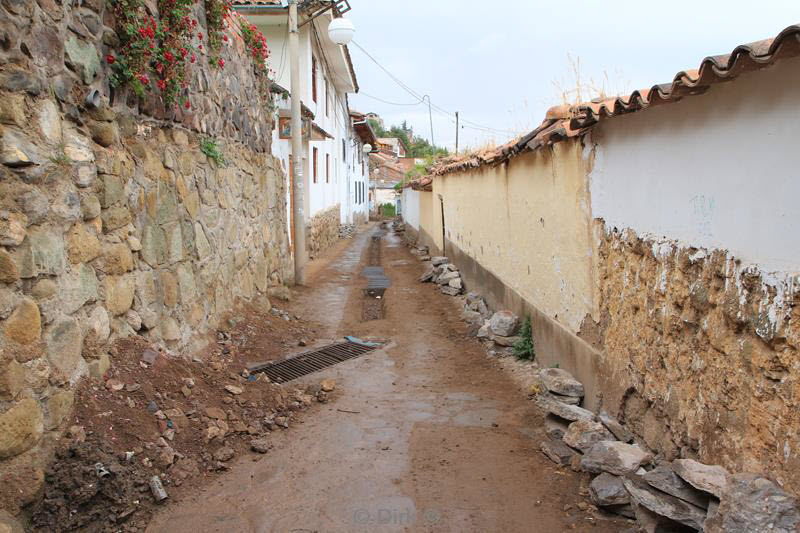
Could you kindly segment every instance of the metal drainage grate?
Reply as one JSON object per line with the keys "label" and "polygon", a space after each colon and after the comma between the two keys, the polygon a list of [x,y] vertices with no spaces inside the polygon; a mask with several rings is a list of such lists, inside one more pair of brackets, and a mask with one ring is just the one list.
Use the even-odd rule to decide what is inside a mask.
{"label": "metal drainage grate", "polygon": [[380,344],[374,343],[355,342],[349,340],[346,342],[330,345],[315,351],[303,353],[282,361],[254,365],[247,370],[252,374],[263,372],[275,383],[285,383],[353,358],[356,358],[380,347]]}

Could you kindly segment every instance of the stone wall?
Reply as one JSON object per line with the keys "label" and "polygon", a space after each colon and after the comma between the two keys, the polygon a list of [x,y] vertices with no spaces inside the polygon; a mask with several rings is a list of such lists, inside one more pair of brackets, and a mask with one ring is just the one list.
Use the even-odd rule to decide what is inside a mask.
{"label": "stone wall", "polygon": [[800,437],[795,429],[800,426],[800,368],[798,362],[800,336],[797,279],[778,284],[753,268],[742,269],[725,250],[705,250],[641,238],[629,230],[623,233],[606,230],[601,220],[597,222],[601,321],[597,324],[586,321],[581,336],[603,347],[604,405],[644,438],[649,447],[671,460],[677,456],[696,458],[706,463],[723,465],[730,470],[768,473],[789,491],[800,494]]}
{"label": "stone wall", "polygon": [[[123,89],[113,91],[108,84],[109,66],[102,60],[117,41],[113,18],[103,0],[76,2],[0,2],[0,486],[0,507],[15,514],[41,487],[43,465],[72,408],[74,386],[86,375],[102,376],[111,363],[107,348],[118,338],[138,334],[174,350],[197,349],[237,298],[255,298],[291,277],[285,206],[285,180],[279,163],[269,153],[272,126],[268,102],[259,96],[263,85],[234,30],[222,53],[225,69],[210,69],[203,54],[192,68],[188,94],[189,108],[167,108],[156,94],[140,100]],[[217,145],[226,162],[216,162],[201,151],[201,143]],[[83,102],[89,90],[98,90],[100,105],[92,109]],[[195,15],[204,31],[203,3],[198,1]]]}
{"label": "stone wall", "polygon": [[307,248],[311,259],[318,257],[339,240],[340,236],[339,228],[340,214],[340,205],[338,204],[314,215],[307,226]]}

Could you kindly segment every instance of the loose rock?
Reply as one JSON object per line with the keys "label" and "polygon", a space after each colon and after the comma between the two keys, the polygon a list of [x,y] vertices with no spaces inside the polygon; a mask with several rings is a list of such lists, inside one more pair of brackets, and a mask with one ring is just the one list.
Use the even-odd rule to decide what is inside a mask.
{"label": "loose rock", "polygon": [[653,487],[666,493],[703,508],[707,508],[709,503],[709,495],[696,489],[689,484],[677,475],[669,464],[664,464],[645,474],[641,477]]}
{"label": "loose rock", "polygon": [[574,422],[570,424],[563,438],[564,442],[571,447],[579,450],[584,453],[588,452],[597,443],[603,441],[610,441],[615,440],[613,436],[600,422],[585,419]]}
{"label": "loose rock", "polygon": [[797,499],[789,495],[769,480],[754,474],[743,473],[730,476],[728,485],[720,503],[718,511],[714,517],[710,516],[705,525],[707,533],[795,533],[800,527],[800,516]]}
{"label": "loose rock", "polygon": [[569,465],[572,459],[577,453],[573,450],[565,445],[563,441],[550,439],[541,442],[540,447],[543,453],[555,463],[561,465]]}
{"label": "loose rock", "polygon": [[578,381],[568,372],[559,368],[548,368],[540,370],[539,377],[546,389],[553,393],[568,396],[581,398],[585,394],[583,385]]}
{"label": "loose rock", "polygon": [[729,474],[727,470],[720,466],[712,466],[703,464],[691,459],[676,459],[673,463],[673,470],[683,479],[696,488],[710,493],[719,498],[721,498],[727,487]]}
{"label": "loose rock", "polygon": [[652,460],[652,456],[638,446],[615,441],[603,441],[595,444],[587,454],[582,457],[580,464],[581,469],[591,473],[607,472],[622,476],[632,474],[638,470],[640,466]]}
{"label": "loose rock", "polygon": [[266,437],[255,439],[250,442],[251,450],[257,453],[264,454],[268,452],[270,446],[269,441]]}
{"label": "loose rock", "polygon": [[506,310],[494,313],[490,320],[490,327],[493,333],[500,336],[507,337],[513,336],[518,326],[518,317],[510,311]]}
{"label": "loose rock", "polygon": [[592,412],[577,406],[569,405],[565,404],[554,399],[550,396],[541,394],[536,397],[536,404],[542,409],[565,420],[574,421],[583,419],[588,420],[594,420],[596,416]]}
{"label": "loose rock", "polygon": [[601,411],[598,418],[618,440],[628,443],[632,442],[634,438],[633,434],[620,424],[616,419],[612,417],[605,411]]}
{"label": "loose rock", "polygon": [[705,510],[667,494],[653,489],[643,481],[632,477],[623,479],[623,483],[631,498],[634,503],[644,507],[657,514],[698,530],[702,530],[706,515]]}
{"label": "loose rock", "polygon": [[630,504],[630,497],[620,477],[604,472],[595,478],[590,484],[589,488],[590,498],[593,504],[603,507]]}

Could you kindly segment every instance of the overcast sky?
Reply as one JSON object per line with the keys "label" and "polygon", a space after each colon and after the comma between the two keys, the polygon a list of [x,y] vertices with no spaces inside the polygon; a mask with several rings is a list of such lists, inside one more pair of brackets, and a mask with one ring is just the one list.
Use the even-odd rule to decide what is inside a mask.
{"label": "overcast sky", "polygon": [[[448,112],[459,111],[465,121],[460,140],[461,147],[477,147],[493,142],[500,144],[539,125],[549,107],[563,103],[563,91],[575,89],[575,63],[580,62],[581,86],[602,88],[609,95],[671,81],[677,71],[698,67],[703,57],[731,52],[737,45],[772,37],[789,25],[800,22],[800,0],[766,0],[756,3],[739,0],[674,0],[670,2],[575,0],[569,2],[530,0],[349,0],[353,10],[346,15],[356,24],[356,42],[418,95],[430,94],[433,104]],[[431,138],[427,105],[388,105],[367,96],[377,97],[393,103],[410,104],[418,100],[401,88],[356,46],[350,46],[362,94],[351,96],[351,107],[362,112],[378,112],[390,126],[406,119],[417,134]],[[455,120],[433,110],[433,133],[435,142],[452,149],[455,143]],[[495,132],[466,128],[472,124],[501,131]],[[595,96],[585,91],[582,98]],[[575,99],[574,91],[566,96]]]}

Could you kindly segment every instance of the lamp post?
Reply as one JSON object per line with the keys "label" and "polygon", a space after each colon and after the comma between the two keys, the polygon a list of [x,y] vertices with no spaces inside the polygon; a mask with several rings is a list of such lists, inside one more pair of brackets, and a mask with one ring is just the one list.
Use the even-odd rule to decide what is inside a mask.
{"label": "lamp post", "polygon": [[300,73],[299,28],[331,9],[340,17],[331,21],[328,32],[331,41],[339,45],[347,45],[352,39],[356,30],[351,22],[341,17],[342,13],[350,10],[349,1],[339,0],[315,13],[302,23],[298,25],[298,0],[288,0],[289,12],[289,43],[291,98],[291,149],[293,197],[294,258],[295,276],[295,284],[300,285],[305,284],[305,265],[307,261],[305,207],[305,191],[309,188],[303,171],[302,152],[302,131]]}

